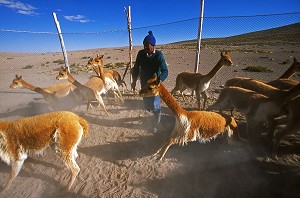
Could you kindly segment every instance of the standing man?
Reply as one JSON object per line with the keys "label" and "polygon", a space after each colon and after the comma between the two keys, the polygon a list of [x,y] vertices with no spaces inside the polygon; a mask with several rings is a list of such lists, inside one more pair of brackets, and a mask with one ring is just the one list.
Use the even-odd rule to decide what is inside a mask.
{"label": "standing man", "polygon": [[[132,75],[133,81],[131,85],[131,89],[135,90],[137,78],[139,73],[139,69],[141,69],[140,74],[141,87],[143,87],[150,78],[155,74],[163,81],[167,78],[168,74],[168,69],[162,52],[155,49],[156,41],[155,37],[153,35],[152,31],[149,31],[147,36],[143,40],[144,49],[139,51],[137,55],[135,64],[134,65]],[[146,110],[151,112],[154,114],[155,120],[153,132],[156,133],[161,120],[161,102],[159,96],[152,97],[143,97],[144,107]]]}

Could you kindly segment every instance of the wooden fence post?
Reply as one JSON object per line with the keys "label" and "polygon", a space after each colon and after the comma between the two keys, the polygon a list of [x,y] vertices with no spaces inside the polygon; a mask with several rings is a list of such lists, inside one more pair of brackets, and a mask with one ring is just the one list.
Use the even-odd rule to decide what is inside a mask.
{"label": "wooden fence post", "polygon": [[69,64],[68,63],[67,52],[66,52],[64,43],[60,27],[59,23],[56,16],[56,13],[53,12],[52,14],[53,14],[54,21],[57,29],[60,40],[62,50],[64,58],[65,67],[67,67],[69,72],[70,72]]}
{"label": "wooden fence post", "polygon": [[197,43],[196,60],[194,72],[197,73],[198,71],[199,64],[200,60],[200,54],[201,42],[202,28],[203,20],[204,4],[204,0],[201,0],[200,11],[200,17],[198,29],[198,36]]}
{"label": "wooden fence post", "polygon": [[[131,25],[131,8],[132,7],[128,6],[128,11],[125,7],[124,10],[126,12],[127,22],[127,26],[129,37],[129,63],[126,67],[126,69],[123,76],[123,81],[128,70],[129,67],[130,70],[128,71],[131,72],[131,70],[133,62],[132,53],[132,42]],[[130,74],[130,85],[132,82],[132,78],[131,73]]]}

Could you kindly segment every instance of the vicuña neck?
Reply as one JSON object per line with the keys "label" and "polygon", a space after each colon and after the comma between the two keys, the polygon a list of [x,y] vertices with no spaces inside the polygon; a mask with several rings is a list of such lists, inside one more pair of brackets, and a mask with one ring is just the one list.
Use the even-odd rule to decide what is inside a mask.
{"label": "vicu\u00f1a neck", "polygon": [[280,79],[286,78],[287,79],[291,77],[294,73],[294,71],[292,67],[290,67],[285,73],[284,71],[284,75],[283,73],[279,78]]}
{"label": "vicu\u00f1a neck", "polygon": [[166,104],[173,112],[176,116],[178,116],[184,114],[185,114],[186,111],[179,105],[167,89],[163,84],[164,83],[160,83],[160,87],[159,94],[161,98]]}
{"label": "vicu\u00f1a neck", "polygon": [[24,87],[33,91],[35,91],[36,86],[30,84],[23,80],[21,80],[21,82],[23,86]]}
{"label": "vicu\u00f1a neck", "polygon": [[30,84],[23,80],[22,81],[22,85],[26,88],[31,90],[42,95],[44,95],[42,96],[46,99],[50,97],[49,96],[53,95],[51,94],[43,89],[43,88],[38,87]]}
{"label": "vicu\u00f1a neck", "polygon": [[221,60],[219,60],[219,61],[209,73],[204,76],[209,77],[207,78],[212,79],[217,73],[221,68],[223,65]]}
{"label": "vicu\u00f1a neck", "polygon": [[76,80],[68,71],[67,73],[67,77],[68,81],[72,83],[74,86],[78,88],[84,86]]}
{"label": "vicu\u00f1a neck", "polygon": [[98,67],[94,65],[93,66],[92,65],[93,69],[97,75],[101,77],[100,71],[99,67]]}
{"label": "vicu\u00f1a neck", "polygon": [[102,64],[98,64],[99,72],[101,77],[104,79],[105,75],[104,77],[104,72],[103,65]]}

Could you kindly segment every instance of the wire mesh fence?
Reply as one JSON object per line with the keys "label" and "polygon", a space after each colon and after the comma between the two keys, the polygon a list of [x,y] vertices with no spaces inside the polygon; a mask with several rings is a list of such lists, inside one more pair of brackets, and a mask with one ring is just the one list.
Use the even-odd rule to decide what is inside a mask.
{"label": "wire mesh fence", "polygon": [[[300,12],[288,13],[264,15],[244,16],[203,17],[202,45],[199,72],[204,73],[209,72],[218,60],[219,56],[215,53],[222,51],[228,51],[234,54],[235,59],[234,62],[236,66],[244,67],[251,65],[262,64],[273,69],[279,69],[280,72],[284,72],[288,64],[284,67],[276,68],[280,64],[289,60],[293,57],[300,57],[299,47],[300,41]],[[133,49],[133,58],[134,60],[138,50],[142,48],[142,42],[148,31],[152,29],[157,41],[157,48],[162,50],[166,57],[167,62],[170,67],[180,67],[184,71],[194,71],[195,64],[199,18],[193,18],[185,20],[168,23],[142,27],[132,27]],[[126,20],[124,19],[124,29],[120,30],[113,30],[98,32],[86,32],[82,31],[74,32],[70,32],[62,26],[64,40],[69,59],[70,65],[84,65],[87,61],[85,59],[97,53],[101,53],[105,54],[107,64],[122,62],[124,63],[129,61],[128,50],[128,32],[126,28]],[[41,58],[38,64],[50,66],[63,57],[59,55],[61,51],[58,35],[54,32],[38,32],[14,30],[0,30],[0,36],[1,42],[0,51],[4,57],[8,60],[13,58],[11,54],[6,57],[3,54],[11,52],[32,53],[53,53],[52,59]],[[119,50],[119,57],[110,55],[107,49],[111,49]],[[232,68],[231,75],[235,77],[237,68]],[[82,53],[80,58],[72,56],[79,51]],[[264,78],[270,74],[260,74],[258,78]],[[6,61],[5,64],[16,64],[15,62]],[[224,81],[225,77],[221,75],[221,79],[221,85]],[[177,75],[170,70],[170,75]],[[87,52],[82,51],[89,49],[93,51]],[[24,64],[24,62],[19,62],[18,64]],[[258,64],[256,60],[261,60]],[[251,76],[253,74],[243,74]],[[250,53],[253,57],[249,58]],[[272,28],[279,29],[276,31]]]}

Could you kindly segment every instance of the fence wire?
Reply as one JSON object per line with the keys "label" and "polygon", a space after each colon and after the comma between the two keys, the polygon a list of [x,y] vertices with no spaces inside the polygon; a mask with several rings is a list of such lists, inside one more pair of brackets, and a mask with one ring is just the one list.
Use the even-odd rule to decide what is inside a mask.
{"label": "fence wire", "polygon": [[[244,16],[203,17],[202,46],[204,49],[208,46],[213,51],[220,51],[225,50],[234,52],[238,51],[248,53],[250,52],[257,53],[260,49],[263,54],[268,54],[268,59],[279,59],[276,63],[282,62],[290,57],[300,57],[299,52],[300,37],[299,32],[300,12],[288,13],[264,15]],[[140,27],[132,27],[132,37],[134,49],[133,55],[134,60],[138,49],[140,49],[144,38],[149,30],[153,32],[157,41],[158,48],[166,50],[165,52],[168,64],[171,65],[181,67],[185,70],[193,71],[195,62],[198,30],[199,18],[193,18],[185,20],[150,26]],[[61,48],[58,36],[56,32],[39,32],[19,30],[0,30],[0,40],[1,38],[0,52],[13,52],[36,53],[61,52]],[[236,48],[237,43],[215,43],[214,45],[204,42],[208,39],[224,38],[285,26],[292,24],[296,24],[295,32],[295,36],[281,43],[283,53],[278,53],[274,58],[270,55],[268,47],[255,46],[259,48],[254,51],[247,46],[243,50]],[[62,26],[65,46],[68,53],[80,50],[122,47],[127,47],[129,42],[127,29],[102,31],[96,32],[69,32]],[[188,49],[188,51],[183,51],[178,54],[174,54],[169,51],[178,48],[180,42],[180,48]],[[236,64],[249,64],[246,57],[242,61],[242,55]],[[207,69],[200,67],[200,72],[208,72],[214,64],[209,65]],[[176,61],[172,56],[178,56],[182,58],[181,62]],[[200,64],[208,62],[205,58],[201,57]],[[124,16],[124,27],[127,27],[126,20]],[[123,61],[129,60],[129,57],[124,57]],[[261,55],[258,57],[266,57],[266,55]],[[267,35],[272,38],[275,35]],[[217,62],[217,58],[211,62]],[[91,56],[91,54],[86,54],[86,56]]]}

